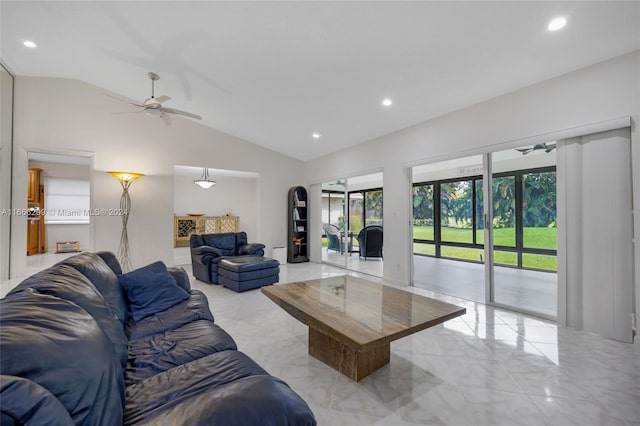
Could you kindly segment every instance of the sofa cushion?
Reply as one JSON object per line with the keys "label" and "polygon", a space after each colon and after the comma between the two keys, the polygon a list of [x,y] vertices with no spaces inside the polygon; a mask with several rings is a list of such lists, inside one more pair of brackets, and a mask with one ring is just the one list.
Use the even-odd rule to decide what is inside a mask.
{"label": "sofa cushion", "polygon": [[74,426],[74,422],[60,401],[47,390],[33,381],[19,377],[0,375],[0,409],[1,415],[0,424],[4,426],[20,426],[24,425],[35,426]]}
{"label": "sofa cushion", "polygon": [[131,318],[125,329],[126,334],[130,340],[137,339],[147,336],[175,329],[190,322],[200,320],[207,320],[213,322],[214,318],[209,308],[208,301],[204,293],[198,290],[192,290],[189,298],[168,309],[146,317],[141,320],[136,322]]}
{"label": "sofa cushion", "polygon": [[264,252],[265,245],[260,243],[252,243],[250,244],[243,244],[238,247],[238,255],[257,255],[261,256]]}
{"label": "sofa cushion", "polygon": [[131,314],[134,320],[138,321],[148,316],[165,310],[187,299],[189,295],[184,289],[177,285],[175,278],[168,272],[166,265],[161,261],[159,261],[125,274],[119,275],[119,281],[126,293],[130,308]]}
{"label": "sofa cushion", "polygon": [[0,374],[22,377],[35,382],[46,389],[60,401],[77,425],[121,425],[124,405],[124,380],[120,363],[111,349],[112,344],[107,338],[98,324],[84,309],[72,302],[53,296],[41,294],[30,287],[0,300],[0,345],[2,352],[0,359]]}
{"label": "sofa cushion", "polygon": [[216,248],[220,250],[223,256],[232,256],[236,255],[236,233],[224,233],[220,234],[204,234],[203,238],[205,242],[205,245],[210,246]]}
{"label": "sofa cushion", "polygon": [[124,332],[124,328],[101,294],[87,278],[74,268],[68,265],[59,264],[42,271],[26,279],[13,289],[9,294],[17,293],[27,288],[32,288],[43,294],[55,296],[76,303],[91,315],[98,323],[111,342],[116,355],[120,360],[123,370],[127,362],[128,340]]}
{"label": "sofa cushion", "polygon": [[128,313],[124,293],[118,281],[118,277],[108,265],[104,261],[101,257],[94,253],[85,252],[66,259],[59,263],[71,266],[87,277],[103,296],[112,310],[118,317],[122,324],[126,324]]}
{"label": "sofa cushion", "polygon": [[258,365],[246,355],[237,351],[221,351],[155,375],[137,384],[127,388],[127,404],[125,408],[125,425],[149,425],[166,424],[187,425],[202,424],[206,418],[206,424],[244,426],[267,425],[315,425],[316,421],[307,404],[282,381],[269,375]]}
{"label": "sofa cushion", "polygon": [[158,373],[220,351],[237,349],[236,343],[229,334],[212,322],[207,320],[197,320],[186,324],[176,329],[130,341],[129,348],[130,355],[125,378],[125,384],[129,386]]}

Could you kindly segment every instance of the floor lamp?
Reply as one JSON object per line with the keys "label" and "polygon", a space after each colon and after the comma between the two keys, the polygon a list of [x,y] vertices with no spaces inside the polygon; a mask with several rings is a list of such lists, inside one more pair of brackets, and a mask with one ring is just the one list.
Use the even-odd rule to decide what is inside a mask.
{"label": "floor lamp", "polygon": [[115,177],[122,184],[123,192],[120,201],[120,209],[122,221],[122,230],[119,249],[118,252],[118,256],[123,272],[127,272],[131,270],[131,263],[129,255],[129,244],[127,230],[127,225],[131,207],[131,200],[128,191],[131,183],[144,175],[139,173],[125,172],[109,171],[108,173]]}

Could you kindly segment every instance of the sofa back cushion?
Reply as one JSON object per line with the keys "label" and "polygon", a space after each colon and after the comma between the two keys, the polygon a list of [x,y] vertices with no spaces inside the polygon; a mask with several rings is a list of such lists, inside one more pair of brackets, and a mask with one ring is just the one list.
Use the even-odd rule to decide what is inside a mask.
{"label": "sofa back cushion", "polygon": [[246,232],[242,231],[236,233],[236,247],[243,245],[248,244],[248,240]]}
{"label": "sofa back cushion", "polygon": [[117,276],[123,273],[121,266],[117,258],[114,253],[107,251],[99,251],[95,253],[103,259],[103,260],[112,270]]}
{"label": "sofa back cushion", "polygon": [[76,425],[122,425],[124,401],[124,380],[119,360],[113,355],[112,344],[107,338],[98,324],[87,312],[75,303],[56,297],[38,293],[35,289],[27,288],[20,292],[11,294],[0,301],[0,345],[2,352],[0,359],[0,374],[21,377],[32,381],[45,388],[62,403]]}
{"label": "sofa back cushion", "polygon": [[219,234],[203,234],[205,245],[213,247],[219,249],[222,253],[223,256],[235,256],[237,244],[236,239],[236,233],[221,233]]}
{"label": "sofa back cushion", "polygon": [[114,354],[120,359],[122,367],[126,367],[128,352],[128,340],[124,332],[124,328],[101,294],[87,278],[71,266],[60,264],[44,270],[24,280],[9,293],[9,295],[19,292],[27,288],[33,288],[39,293],[58,297],[76,303],[91,315],[98,323],[113,345]]}
{"label": "sofa back cushion", "polygon": [[91,281],[105,299],[109,306],[124,326],[127,321],[127,308],[124,293],[118,281],[118,277],[109,266],[105,263],[101,257],[94,253],[85,252],[66,259],[59,263],[70,266],[77,270]]}
{"label": "sofa back cushion", "polygon": [[204,238],[203,239],[204,234],[192,234],[190,237],[190,247],[193,248],[199,247],[205,245],[206,245]]}

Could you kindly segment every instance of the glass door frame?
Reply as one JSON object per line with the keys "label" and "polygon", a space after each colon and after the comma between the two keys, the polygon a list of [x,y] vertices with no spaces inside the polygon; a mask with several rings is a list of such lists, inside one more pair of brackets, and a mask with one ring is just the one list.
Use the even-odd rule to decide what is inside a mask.
{"label": "glass door frame", "polygon": [[[322,194],[326,193],[333,194],[343,194],[342,214],[344,226],[344,230],[340,230],[343,235],[339,245],[344,248],[342,251],[342,263],[338,263],[336,260],[332,260],[328,258],[326,260],[322,259],[322,253],[321,256],[321,262],[333,266],[348,269],[348,228],[348,203],[347,178],[335,180],[338,181],[343,180],[344,191],[334,190],[326,190],[322,188],[322,184],[320,184],[321,200],[322,198]],[[320,238],[321,250],[323,250],[322,243],[322,238]],[[329,212],[329,220],[330,218],[330,210]]]}

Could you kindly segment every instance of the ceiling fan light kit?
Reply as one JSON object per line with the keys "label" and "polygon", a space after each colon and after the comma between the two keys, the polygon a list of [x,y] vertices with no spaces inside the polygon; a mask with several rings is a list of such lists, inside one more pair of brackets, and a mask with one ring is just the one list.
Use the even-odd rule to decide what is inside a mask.
{"label": "ceiling fan light kit", "polygon": [[542,144],[537,144],[529,148],[525,148],[515,149],[518,151],[522,153],[522,155],[526,155],[530,153],[531,152],[539,150],[543,150],[546,152],[544,153],[549,153],[555,149],[556,148],[556,144],[554,143],[550,144],[544,143],[540,143]]}
{"label": "ceiling fan light kit", "polygon": [[149,71],[148,75],[151,81],[151,97],[140,103],[131,102],[118,96],[108,95],[109,96],[127,103],[141,109],[135,112],[142,112],[150,116],[160,117],[166,125],[170,125],[171,121],[170,114],[180,115],[199,120],[203,118],[196,114],[172,108],[165,107],[161,104],[172,99],[168,96],[163,95],[161,96],[155,97],[155,82],[161,78],[157,74]]}

